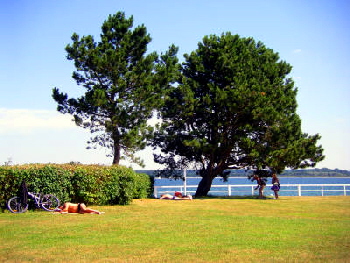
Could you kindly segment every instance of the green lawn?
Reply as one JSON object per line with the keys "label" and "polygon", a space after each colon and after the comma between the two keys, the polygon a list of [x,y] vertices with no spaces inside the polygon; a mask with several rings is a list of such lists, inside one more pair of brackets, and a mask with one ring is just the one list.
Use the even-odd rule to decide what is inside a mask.
{"label": "green lawn", "polygon": [[268,199],[264,200],[252,199],[202,199],[181,201],[173,200],[156,200],[150,199],[136,200],[128,206],[94,207],[107,213],[100,215],[55,214],[42,211],[32,211],[22,214],[0,213],[0,262],[25,262],[29,261],[42,262],[147,262],[309,262],[350,262],[350,197],[283,197],[279,200]]}

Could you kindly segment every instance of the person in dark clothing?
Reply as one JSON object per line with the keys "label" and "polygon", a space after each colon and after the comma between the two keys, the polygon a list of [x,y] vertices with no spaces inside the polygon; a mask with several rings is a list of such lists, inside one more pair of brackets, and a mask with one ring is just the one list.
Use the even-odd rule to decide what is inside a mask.
{"label": "person in dark clothing", "polygon": [[20,202],[24,205],[27,205],[28,203],[28,191],[27,186],[25,180],[22,180],[22,182],[18,191],[18,197],[20,198]]}
{"label": "person in dark clothing", "polygon": [[259,189],[259,198],[262,199],[264,198],[263,193],[264,189],[266,186],[266,182],[261,178],[257,175],[254,175],[253,180],[256,180],[257,182],[257,188],[256,186],[255,190]]}

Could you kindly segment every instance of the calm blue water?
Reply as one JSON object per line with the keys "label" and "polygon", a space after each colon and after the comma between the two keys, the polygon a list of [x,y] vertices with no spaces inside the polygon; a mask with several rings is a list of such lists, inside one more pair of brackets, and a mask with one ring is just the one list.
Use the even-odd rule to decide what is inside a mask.
{"label": "calm blue water", "polygon": [[[286,186],[289,184],[349,184],[349,186],[345,186],[345,191],[346,195],[350,195],[350,177],[279,177],[281,185],[280,195],[291,196],[299,196],[298,186]],[[228,182],[224,182],[222,178],[215,178],[209,195],[220,196],[228,196],[229,192],[228,185],[232,185],[231,190],[231,196],[257,195],[259,191],[254,191],[250,185],[256,185],[256,182],[252,182],[245,177],[233,177],[229,178]],[[301,186],[301,196],[311,196],[344,195],[344,186]],[[178,188],[184,185],[184,180],[174,180],[162,178],[155,178],[155,186],[180,186],[176,187],[162,189],[158,189],[158,196],[163,193],[174,193],[174,191],[180,191],[184,192],[184,188]],[[187,193],[194,194],[201,178],[189,178],[187,180]],[[267,196],[272,195],[273,191],[270,190],[271,178],[269,178],[264,193]],[[248,185],[243,187],[238,187],[235,185]],[[225,187],[215,187],[215,185],[220,185]]]}

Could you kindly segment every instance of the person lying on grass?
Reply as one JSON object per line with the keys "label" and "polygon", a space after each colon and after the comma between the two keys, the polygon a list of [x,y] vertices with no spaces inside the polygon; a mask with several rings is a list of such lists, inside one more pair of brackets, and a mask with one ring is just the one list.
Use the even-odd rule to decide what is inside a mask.
{"label": "person lying on grass", "polygon": [[187,195],[183,196],[180,192],[175,192],[175,195],[173,196],[169,194],[162,194],[160,198],[161,199],[166,199],[183,200],[191,200],[192,198],[192,196],[191,195]]}
{"label": "person lying on grass", "polygon": [[55,211],[63,214],[64,213],[78,213],[82,214],[86,213],[93,214],[100,214],[104,213],[97,210],[95,210],[85,207],[87,206],[83,203],[76,203],[78,204],[67,202],[63,204],[65,205],[58,207],[60,208]]}

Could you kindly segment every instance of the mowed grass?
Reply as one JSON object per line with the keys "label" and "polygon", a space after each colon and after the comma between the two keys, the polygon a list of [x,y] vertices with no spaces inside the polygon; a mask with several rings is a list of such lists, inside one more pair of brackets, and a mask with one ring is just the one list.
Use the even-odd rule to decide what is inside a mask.
{"label": "mowed grass", "polygon": [[252,199],[224,199],[168,200],[157,200],[151,199],[135,200],[128,206],[93,207],[106,213],[101,215],[55,214],[37,210],[22,214],[0,213],[0,262],[172,262],[324,262],[350,262],[350,197],[337,196],[339,197],[283,197],[279,200],[268,199],[264,200]]}

